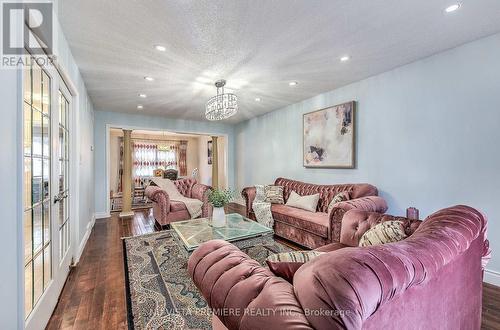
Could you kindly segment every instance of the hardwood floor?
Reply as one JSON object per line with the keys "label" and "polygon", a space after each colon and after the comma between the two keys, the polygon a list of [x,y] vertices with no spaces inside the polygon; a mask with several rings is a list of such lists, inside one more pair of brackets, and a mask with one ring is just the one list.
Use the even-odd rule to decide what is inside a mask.
{"label": "hardwood floor", "polygon": [[[148,210],[136,211],[134,218],[120,220],[116,213],[110,218],[97,220],[78,265],[72,269],[66,283],[57,306],[46,329],[127,329],[127,323],[123,258],[121,237],[140,235],[154,231],[154,221]],[[483,314],[482,329],[500,329],[500,287],[484,283],[483,289]],[[242,206],[234,204],[228,206],[228,211],[242,213],[246,209]]]}

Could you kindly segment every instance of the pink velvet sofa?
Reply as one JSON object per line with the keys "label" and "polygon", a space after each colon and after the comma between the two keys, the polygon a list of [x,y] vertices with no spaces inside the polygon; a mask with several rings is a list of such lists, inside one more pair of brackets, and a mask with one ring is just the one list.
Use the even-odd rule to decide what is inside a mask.
{"label": "pink velvet sofa", "polygon": [[491,253],[486,236],[486,219],[479,211],[466,206],[456,206],[434,213],[421,223],[398,218],[404,221],[409,237],[402,241],[378,246],[360,247],[355,246],[364,231],[381,221],[394,220],[394,217],[360,211],[347,212],[342,225],[341,241],[320,249],[326,252],[300,267],[294,276],[292,284],[277,276],[249,257],[233,245],[221,240],[207,242],[194,251],[188,262],[188,271],[215,314],[213,324],[230,329],[393,329],[480,329],[481,323],[483,269]]}
{"label": "pink velvet sofa", "polygon": [[[170,200],[170,199],[167,193],[159,187],[150,185],[146,188],[145,193],[148,198],[153,202],[153,214],[156,221],[156,225],[161,228],[168,228],[170,223],[190,219],[190,215],[184,203]],[[177,188],[182,195],[189,198],[194,198],[204,202],[201,217],[208,217],[210,212],[210,205],[208,202],[208,193],[211,188],[209,186],[197,183],[195,179],[189,178],[175,180],[174,182]]]}
{"label": "pink velvet sofa", "polygon": [[[283,205],[273,204],[271,210],[275,221],[274,226],[274,231],[276,235],[284,238],[309,248],[316,248],[330,243],[339,241],[341,221],[345,212],[352,209],[356,209],[384,213],[387,209],[387,205],[383,198],[378,196],[377,188],[369,184],[352,184],[318,185],[282,178],[277,178],[274,184],[283,186],[285,204],[292,190],[301,195],[310,195],[319,193],[320,197],[316,212],[311,212]],[[248,187],[243,189],[242,194],[246,201],[247,217],[255,219],[252,206],[256,193],[255,187]],[[337,193],[348,191],[351,199],[345,202],[340,203],[328,214],[328,207],[330,202]]]}

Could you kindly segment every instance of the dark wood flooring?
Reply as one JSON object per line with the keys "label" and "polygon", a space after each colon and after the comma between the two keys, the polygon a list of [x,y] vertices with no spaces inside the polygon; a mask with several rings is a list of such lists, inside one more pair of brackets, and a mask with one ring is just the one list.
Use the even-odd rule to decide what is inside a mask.
{"label": "dark wood flooring", "polygon": [[[149,210],[136,211],[134,218],[120,220],[117,214],[113,214],[111,218],[97,220],[84,251],[79,264],[71,270],[57,306],[46,329],[127,329],[127,323],[123,258],[121,237],[140,235],[154,231],[154,221]],[[482,329],[500,329],[500,287],[484,283],[483,289],[483,314]],[[236,204],[228,206],[228,212],[244,213],[245,208]]]}

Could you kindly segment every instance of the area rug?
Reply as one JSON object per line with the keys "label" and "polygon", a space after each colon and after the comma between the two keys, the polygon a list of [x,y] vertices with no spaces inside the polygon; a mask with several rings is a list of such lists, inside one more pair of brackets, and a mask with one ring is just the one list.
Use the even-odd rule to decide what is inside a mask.
{"label": "area rug", "polygon": [[[188,256],[184,249],[178,242],[171,230],[123,239],[128,317],[129,329],[211,329],[211,313],[206,302],[192,281],[187,270],[187,264]],[[256,238],[249,240],[245,240],[234,243],[251,257],[264,265],[266,259],[270,254],[291,251],[292,249],[275,241],[271,238]]]}

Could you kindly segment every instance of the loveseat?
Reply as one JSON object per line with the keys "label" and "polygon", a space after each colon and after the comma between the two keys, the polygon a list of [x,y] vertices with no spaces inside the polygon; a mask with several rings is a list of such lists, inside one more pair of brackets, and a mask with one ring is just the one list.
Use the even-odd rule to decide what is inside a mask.
{"label": "loveseat", "polygon": [[[166,192],[157,186],[150,185],[146,188],[145,193],[148,198],[153,202],[153,213],[155,220],[157,226],[161,228],[168,228],[171,222],[186,220],[190,219],[190,215],[184,203],[171,200]],[[201,217],[208,217],[210,212],[210,205],[208,202],[208,193],[211,187],[198,183],[194,178],[186,178],[173,181],[177,188],[182,195],[189,198],[194,198],[203,201],[202,212]]]}
{"label": "loveseat", "polygon": [[[384,213],[387,209],[387,205],[384,199],[378,196],[377,188],[369,184],[351,184],[317,185],[278,177],[273,185],[283,186],[284,202],[288,200],[291,190],[302,196],[319,193],[320,197],[316,212],[312,212],[280,204],[273,204],[271,209],[274,220],[274,231],[276,235],[284,238],[309,248],[316,248],[334,242],[338,242],[340,238],[340,230],[342,217],[347,210],[356,209]],[[256,196],[256,187],[248,187],[243,189],[242,194],[246,202],[247,217],[256,219],[251,206]],[[350,200],[339,203],[328,213],[328,207],[334,196],[341,192],[349,192]]]}
{"label": "loveseat", "polygon": [[[325,253],[302,265],[294,275],[292,284],[277,276],[231,244],[220,240],[209,241],[194,251],[188,262],[188,271],[215,314],[214,323],[232,329],[398,329],[480,329],[481,321],[483,271],[490,252],[486,236],[487,220],[478,210],[465,206],[455,206],[434,213],[421,223],[363,211],[349,211],[345,216],[342,226],[341,241],[321,248]],[[367,247],[354,247],[364,231],[380,221],[403,220],[409,237],[399,242]]]}

